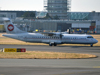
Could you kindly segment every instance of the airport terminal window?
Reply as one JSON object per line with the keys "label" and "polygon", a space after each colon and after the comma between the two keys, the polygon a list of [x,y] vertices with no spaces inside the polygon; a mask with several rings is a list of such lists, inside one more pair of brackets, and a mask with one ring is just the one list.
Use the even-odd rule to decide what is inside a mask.
{"label": "airport terminal window", "polygon": [[0,17],[6,17],[6,15],[0,14]]}

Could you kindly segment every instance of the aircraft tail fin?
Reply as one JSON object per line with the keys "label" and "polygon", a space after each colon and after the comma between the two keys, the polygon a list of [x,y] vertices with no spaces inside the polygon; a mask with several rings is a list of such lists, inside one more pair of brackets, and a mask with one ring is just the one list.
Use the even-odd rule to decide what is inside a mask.
{"label": "aircraft tail fin", "polygon": [[13,24],[9,18],[4,18],[4,26],[7,33],[12,34],[21,33],[25,33],[25,31],[23,31],[18,28]]}

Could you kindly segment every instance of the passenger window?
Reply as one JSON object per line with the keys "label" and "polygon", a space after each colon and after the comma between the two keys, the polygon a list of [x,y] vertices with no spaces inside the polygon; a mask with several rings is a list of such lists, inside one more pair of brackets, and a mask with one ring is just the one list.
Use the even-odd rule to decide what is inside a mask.
{"label": "passenger window", "polygon": [[88,36],[87,38],[94,38],[92,36]]}

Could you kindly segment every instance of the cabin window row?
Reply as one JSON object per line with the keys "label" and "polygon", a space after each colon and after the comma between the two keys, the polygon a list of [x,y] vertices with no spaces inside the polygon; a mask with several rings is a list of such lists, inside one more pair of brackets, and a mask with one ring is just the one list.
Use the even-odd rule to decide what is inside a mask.
{"label": "cabin window row", "polygon": [[87,39],[85,38],[68,38],[64,37],[63,39]]}
{"label": "cabin window row", "polygon": [[[31,37],[32,38],[38,38],[43,39],[41,38],[48,39],[60,39],[60,37]],[[29,38],[30,38],[30,37],[26,37]]]}

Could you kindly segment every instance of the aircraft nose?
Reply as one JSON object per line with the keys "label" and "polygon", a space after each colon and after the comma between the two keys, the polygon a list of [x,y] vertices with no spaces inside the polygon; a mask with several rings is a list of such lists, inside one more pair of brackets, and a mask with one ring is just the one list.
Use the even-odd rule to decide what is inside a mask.
{"label": "aircraft nose", "polygon": [[98,43],[98,40],[95,39],[95,42]]}

